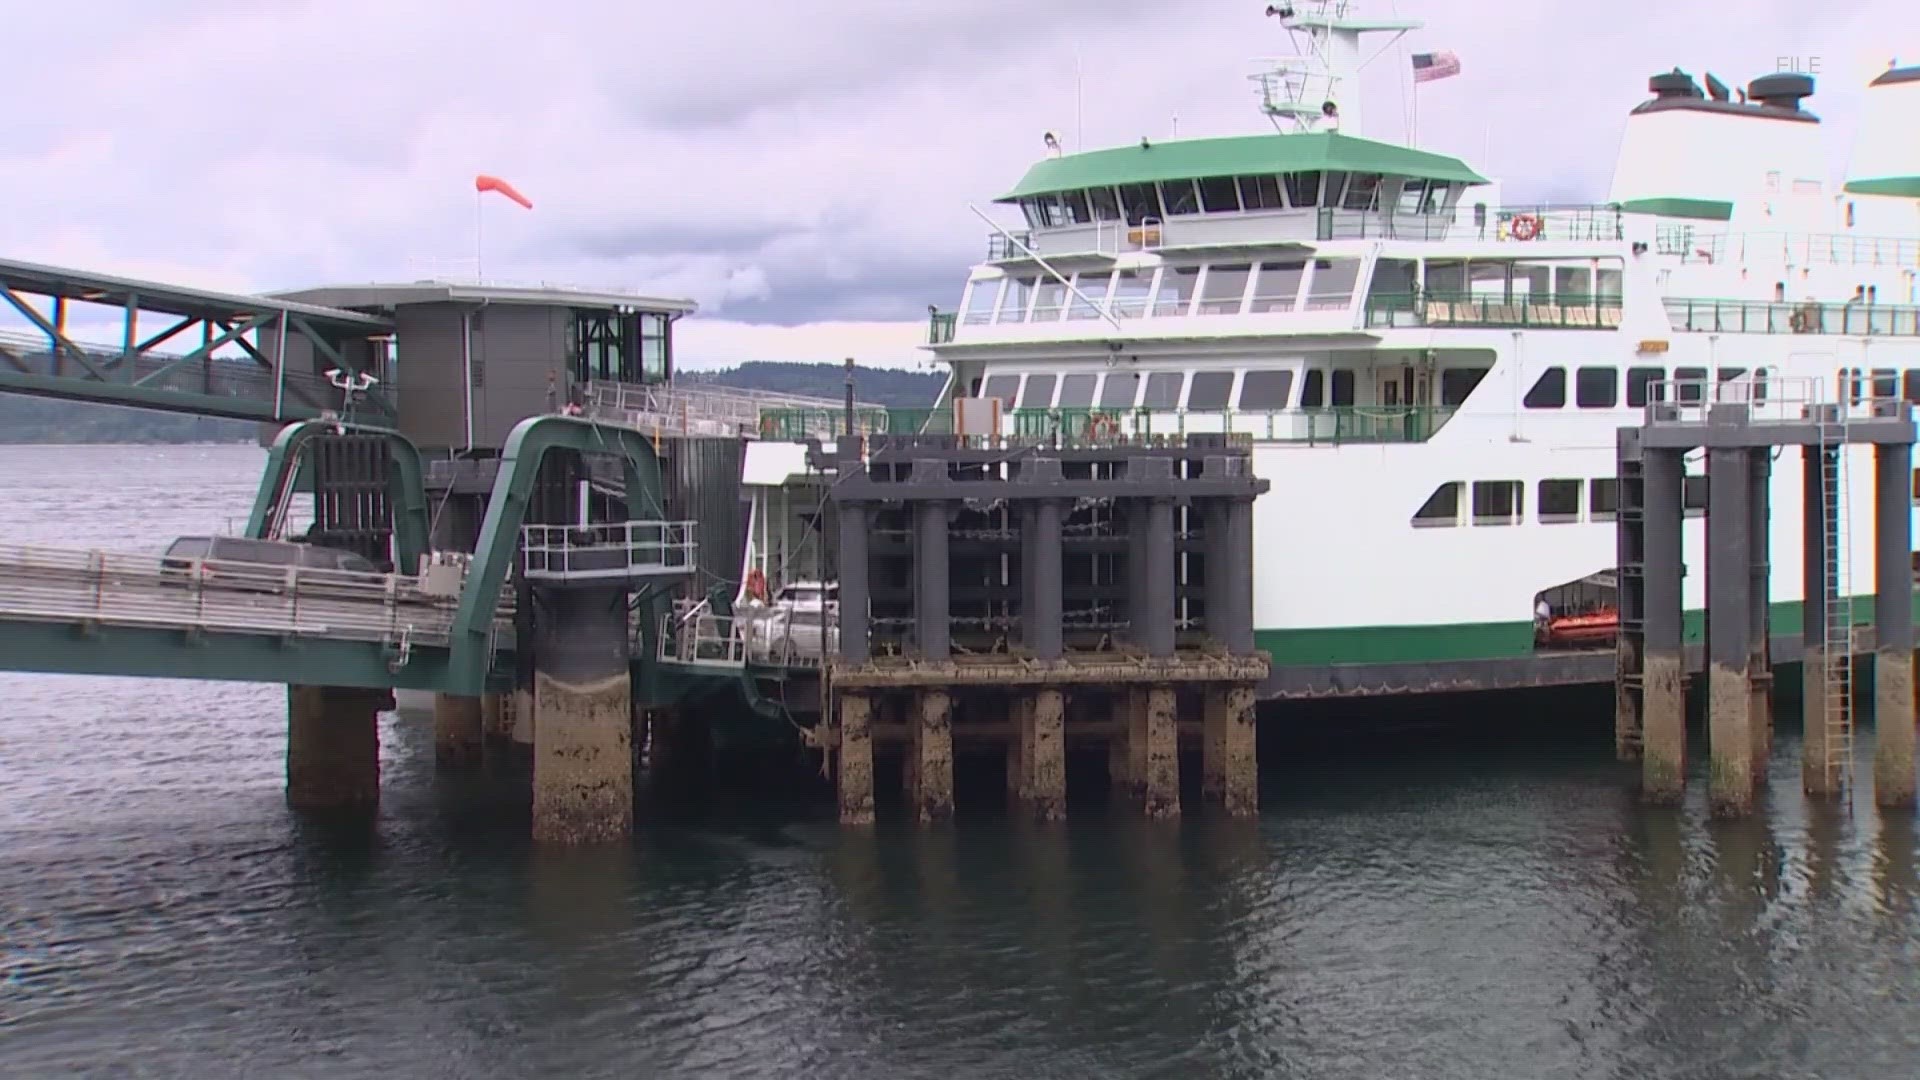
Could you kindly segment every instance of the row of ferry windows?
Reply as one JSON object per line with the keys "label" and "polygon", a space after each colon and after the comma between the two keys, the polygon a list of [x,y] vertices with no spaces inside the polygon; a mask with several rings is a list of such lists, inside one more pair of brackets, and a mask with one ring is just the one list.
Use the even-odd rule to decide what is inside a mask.
{"label": "row of ferry windows", "polygon": [[[1867,396],[1878,399],[1904,398],[1909,403],[1920,404],[1920,369],[1839,369],[1835,385],[1845,388],[1852,403],[1857,405]],[[1619,370],[1613,367],[1589,366],[1574,370],[1573,401],[1577,408],[1610,409],[1619,403]],[[1522,399],[1528,409],[1559,409],[1568,404],[1567,369],[1557,366],[1545,370]],[[1626,369],[1625,405],[1640,408],[1656,396],[1651,385],[1668,379],[1665,367],[1633,367]],[[1677,367],[1672,370],[1672,379],[1679,383],[1676,396],[1682,403],[1703,401],[1708,367]],[[1766,401],[1766,367],[1754,370],[1753,399],[1757,402]],[[1746,368],[1714,368],[1714,377],[1722,383],[1745,377]]]}
{"label": "row of ferry windows", "polygon": [[[1554,478],[1539,480],[1536,489],[1536,520],[1542,524],[1614,521],[1618,506],[1618,479],[1606,478]],[[1474,526],[1505,526],[1522,524],[1526,521],[1524,483],[1516,480],[1472,481],[1469,520]],[[1467,482],[1453,481],[1438,486],[1414,515],[1411,523],[1417,527],[1454,527],[1462,525],[1462,496],[1468,488]],[[1683,514],[1692,518],[1705,514],[1707,506],[1707,478],[1701,474],[1683,477]]]}
{"label": "row of ferry windows", "polygon": [[973,282],[961,319],[968,324],[1039,322],[1098,318],[1103,309],[1120,318],[1305,311],[1344,310],[1349,306],[1359,281],[1361,260],[1336,258],[1081,272],[1071,276],[1071,284],[1043,274],[983,279]]}
{"label": "row of ferry windows", "polygon": [[1464,185],[1418,179],[1386,178],[1382,174],[1310,171],[1275,175],[1228,176],[1089,188],[1020,199],[1018,203],[1032,228],[1049,228],[1123,220],[1136,227],[1148,220],[1190,215],[1307,208],[1325,206],[1357,211],[1381,211],[1384,189],[1398,214],[1433,214],[1452,207]]}
{"label": "row of ferry windows", "polygon": [[[1609,366],[1589,366],[1575,369],[1573,399],[1576,407],[1597,409],[1614,408],[1620,403],[1619,369]],[[1555,366],[1545,370],[1523,398],[1523,406],[1530,409],[1557,409],[1568,404],[1568,382],[1566,368]],[[1626,369],[1625,404],[1629,407],[1641,407],[1658,396],[1652,385],[1667,380],[1667,368],[1636,366]],[[1677,398],[1683,402],[1703,401],[1707,367],[1677,367],[1671,377],[1679,383]],[[1755,371],[1754,400],[1764,402],[1767,368]],[[1724,382],[1742,378],[1746,373],[1746,368],[1717,368],[1717,380]]]}
{"label": "row of ferry windows", "polygon": [[[1135,372],[1054,374],[999,373],[973,381],[971,396],[999,398],[1009,408],[1030,409],[1059,408],[1226,410],[1277,410],[1296,406],[1301,408],[1348,407],[1355,405],[1356,374],[1354,370],[1309,368],[1301,376],[1297,403],[1293,394],[1295,371],[1288,369],[1191,372],[1165,371],[1140,374]],[[1462,404],[1489,370],[1479,366],[1442,369],[1439,386],[1442,406]]]}

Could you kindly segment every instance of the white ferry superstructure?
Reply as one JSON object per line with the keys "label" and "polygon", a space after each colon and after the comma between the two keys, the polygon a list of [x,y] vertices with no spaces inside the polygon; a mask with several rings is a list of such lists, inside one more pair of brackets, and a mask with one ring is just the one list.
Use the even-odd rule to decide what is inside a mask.
{"label": "white ferry superstructure", "polygon": [[[996,228],[954,311],[932,313],[929,349],[952,373],[937,408],[950,412],[954,397],[999,398],[1007,433],[1114,431],[1130,436],[1228,431],[1252,438],[1256,472],[1273,486],[1255,505],[1254,624],[1283,686],[1287,669],[1319,669],[1311,683],[1339,690],[1345,668],[1383,686],[1410,673],[1532,654],[1535,598],[1616,565],[1616,429],[1640,423],[1649,394],[1700,395],[1668,380],[1730,381],[1783,398],[1795,384],[1831,395],[1920,397],[1920,139],[1920,67],[1890,67],[1871,81],[1844,183],[1829,180],[1808,75],[1769,73],[1736,90],[1674,70],[1651,78],[1648,98],[1628,114],[1607,202],[1585,207],[1500,206],[1497,186],[1460,159],[1358,136],[1360,40],[1418,24],[1360,18],[1354,4],[1329,0],[1268,10],[1308,42],[1301,61],[1262,79],[1276,134],[1161,141],[1044,157],[996,201],[1023,214],[1023,227]],[[1797,633],[1801,591],[1800,468],[1788,461],[1773,470],[1772,589],[1774,633]],[[1849,557],[1862,595],[1871,585],[1871,449],[1856,448],[1851,471],[1868,485],[1849,500]],[[1703,567],[1704,462],[1690,459],[1684,544],[1689,566]],[[1705,573],[1684,578],[1689,633],[1698,636]]]}

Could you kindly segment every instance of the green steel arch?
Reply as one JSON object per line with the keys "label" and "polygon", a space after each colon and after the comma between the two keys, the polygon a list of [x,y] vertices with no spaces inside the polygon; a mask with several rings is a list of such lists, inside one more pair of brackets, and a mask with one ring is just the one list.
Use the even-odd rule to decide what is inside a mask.
{"label": "green steel arch", "polygon": [[422,459],[417,447],[407,437],[392,429],[360,424],[310,420],[286,425],[274,440],[249,519],[246,536],[265,539],[280,523],[275,520],[285,486],[296,482],[302,465],[301,454],[313,438],[342,430],[384,436],[391,448],[391,468],[388,480],[389,499],[394,510],[394,540],[396,568],[401,574],[416,574],[421,556],[428,550],[430,524]]}
{"label": "green steel arch", "polygon": [[[658,457],[650,440],[634,429],[601,425],[584,419],[549,415],[529,418],[520,422],[508,435],[451,631],[447,685],[449,692],[474,694],[483,691],[491,658],[490,634],[498,598],[515,555],[529,497],[546,453],[557,449],[619,455],[622,459],[628,516],[664,519],[664,483]],[[641,622],[649,656],[655,633],[648,618]]]}

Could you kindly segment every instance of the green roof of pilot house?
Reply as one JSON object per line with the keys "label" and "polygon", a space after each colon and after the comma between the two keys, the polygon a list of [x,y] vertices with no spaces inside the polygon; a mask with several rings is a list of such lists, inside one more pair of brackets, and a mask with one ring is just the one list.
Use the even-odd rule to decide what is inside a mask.
{"label": "green roof of pilot house", "polygon": [[1332,132],[1313,132],[1151,142],[1045,159],[1032,166],[1014,189],[995,201],[1006,202],[1036,195],[1094,187],[1173,180],[1325,170],[1381,173],[1386,175],[1475,184],[1488,182],[1459,159]]}

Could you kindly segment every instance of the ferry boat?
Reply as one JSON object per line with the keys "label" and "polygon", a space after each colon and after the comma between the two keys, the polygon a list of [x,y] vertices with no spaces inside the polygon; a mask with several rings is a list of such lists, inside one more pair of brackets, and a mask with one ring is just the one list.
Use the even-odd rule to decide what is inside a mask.
{"label": "ferry boat", "polygon": [[[1890,66],[1871,80],[1843,181],[1829,176],[1809,75],[1768,72],[1739,87],[1676,69],[1651,75],[1645,100],[1621,103],[1625,121],[1607,200],[1592,206],[1501,205],[1498,185],[1462,159],[1362,134],[1362,57],[1420,24],[1363,16],[1356,2],[1300,0],[1266,10],[1296,41],[1299,55],[1256,75],[1262,108],[1278,130],[1230,137],[1159,140],[1065,154],[1050,135],[1046,155],[994,201],[1020,225],[993,224],[984,259],[970,270],[957,309],[931,312],[928,349],[951,373],[937,410],[983,398],[999,434],[1144,437],[1226,431],[1252,439],[1256,471],[1273,486],[1256,504],[1256,645],[1272,655],[1277,691],[1288,695],[1526,684],[1525,662],[1544,649],[1606,646],[1607,603],[1590,595],[1616,566],[1616,429],[1641,423],[1648,400],[1671,394],[1682,405],[1739,391],[1757,403],[1920,396],[1920,140],[1920,67]],[[1801,470],[1789,459],[1774,469],[1771,592],[1775,633],[1796,633],[1801,596]],[[1845,549],[1865,595],[1871,586],[1871,450],[1858,448],[1848,468],[1867,486],[1846,502]],[[1704,567],[1705,462],[1689,461],[1684,544],[1689,565]],[[1547,615],[1573,634],[1538,633],[1540,605],[1576,593],[1588,609]],[[1690,633],[1698,635],[1705,574],[1689,573],[1683,586]]]}

